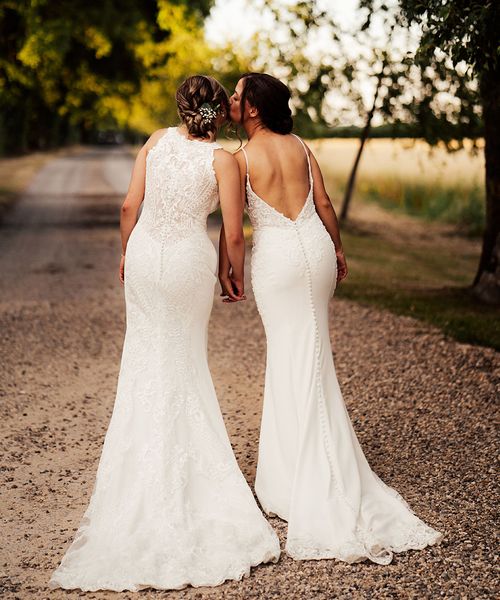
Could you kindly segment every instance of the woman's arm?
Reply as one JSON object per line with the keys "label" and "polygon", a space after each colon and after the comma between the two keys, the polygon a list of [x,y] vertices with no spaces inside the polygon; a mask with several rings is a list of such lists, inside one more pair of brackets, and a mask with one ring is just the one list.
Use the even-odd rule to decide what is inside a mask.
{"label": "woman's arm", "polygon": [[220,296],[227,296],[227,288],[230,281],[229,277],[230,275],[230,270],[231,266],[229,260],[227,252],[227,246],[225,237],[225,233],[224,224],[222,223],[219,236],[219,256],[218,273],[219,279],[222,289]]}
{"label": "woman's arm", "polygon": [[131,178],[126,196],[121,208],[120,219],[120,227],[122,246],[122,254],[120,264],[120,281],[124,284],[124,263],[127,243],[130,235],[137,222],[137,216],[144,197],[145,187],[146,165],[146,159],[148,151],[154,146],[166,130],[162,129],[153,133],[147,141],[139,151],[136,158],[132,172]]}
{"label": "woman's arm", "polygon": [[323,177],[318,163],[312,152],[308,148],[310,157],[314,184],[313,189],[314,201],[316,208],[318,214],[334,243],[337,259],[337,282],[339,282],[347,276],[348,270],[340,236],[338,220],[334,209],[328,194],[325,188]]}
{"label": "woman's arm", "polygon": [[[238,298],[234,297],[234,292],[232,280],[231,266],[227,252],[227,246],[225,236],[224,224],[222,224],[219,240],[219,280],[221,287],[221,296],[225,297],[224,302],[238,301]],[[241,152],[234,155],[238,164],[240,175],[240,192],[242,204],[244,206],[246,193],[245,186],[246,166]]]}
{"label": "woman's arm", "polygon": [[227,151],[221,149],[215,151],[214,167],[219,189],[219,195],[223,221],[219,241],[219,276],[224,294],[231,300],[244,300],[244,268],[245,246],[242,224],[243,218],[243,203],[240,192],[240,180],[237,160]]}

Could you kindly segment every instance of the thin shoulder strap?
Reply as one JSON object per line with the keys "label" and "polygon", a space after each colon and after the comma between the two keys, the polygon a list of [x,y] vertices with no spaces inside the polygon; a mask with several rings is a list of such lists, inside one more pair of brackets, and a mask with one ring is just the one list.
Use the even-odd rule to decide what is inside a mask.
{"label": "thin shoulder strap", "polygon": [[241,149],[244,155],[246,164],[246,175],[248,179],[249,177],[249,166],[248,157],[246,152],[243,146]]}
{"label": "thin shoulder strap", "polygon": [[291,134],[298,139],[302,146],[306,155],[306,157],[308,165],[308,169],[310,177],[312,177],[312,173],[310,160],[309,153],[306,146],[301,138],[295,134]]}

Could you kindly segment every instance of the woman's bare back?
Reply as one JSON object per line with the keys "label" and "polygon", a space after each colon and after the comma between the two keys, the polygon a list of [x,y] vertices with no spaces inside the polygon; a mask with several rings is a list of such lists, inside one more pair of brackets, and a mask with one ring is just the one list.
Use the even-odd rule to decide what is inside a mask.
{"label": "woman's bare back", "polygon": [[308,196],[310,184],[307,158],[300,140],[291,134],[285,135],[265,132],[252,138],[245,148],[248,157],[250,185],[254,192],[265,202],[290,219],[295,220],[300,213]]}

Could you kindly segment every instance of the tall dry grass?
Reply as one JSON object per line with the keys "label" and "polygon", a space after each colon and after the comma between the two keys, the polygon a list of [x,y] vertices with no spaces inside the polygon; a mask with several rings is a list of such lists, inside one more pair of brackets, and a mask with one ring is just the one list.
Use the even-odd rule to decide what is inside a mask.
{"label": "tall dry grass", "polygon": [[[432,147],[420,140],[400,139],[396,140],[374,139],[367,143],[359,167],[354,202],[374,201],[386,208],[429,219],[455,224],[469,234],[480,235],[484,220],[484,155],[480,149],[475,155],[470,152],[471,144],[467,143],[466,148],[449,154],[444,148]],[[327,188],[338,207],[346,185],[359,144],[357,139],[321,139],[308,141],[310,146],[321,166]]]}

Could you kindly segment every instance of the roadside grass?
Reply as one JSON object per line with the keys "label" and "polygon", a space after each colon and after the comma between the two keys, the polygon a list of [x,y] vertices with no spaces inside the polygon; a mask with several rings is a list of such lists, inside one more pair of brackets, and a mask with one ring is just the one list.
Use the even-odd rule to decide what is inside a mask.
{"label": "roadside grass", "polygon": [[376,202],[384,208],[413,216],[417,216],[430,221],[436,221],[457,225],[466,235],[479,236],[484,226],[485,210],[484,190],[478,186],[456,185],[444,185],[430,181],[426,183],[418,183],[395,181],[383,181],[379,180],[372,181],[365,180],[359,185],[358,195],[365,200]]}
{"label": "roadside grass", "polygon": [[[451,337],[461,342],[485,346],[500,350],[500,308],[481,304],[471,295],[470,286],[475,274],[479,256],[477,250],[466,247],[458,254],[456,249],[460,244],[460,238],[449,245],[436,238],[436,243],[428,240],[423,244],[416,242],[409,245],[405,239],[398,241],[392,235],[387,238],[379,233],[367,231],[365,222],[362,230],[350,223],[342,228],[342,239],[348,262],[349,275],[337,288],[336,297],[388,310],[394,313],[412,317],[435,326]],[[251,241],[252,231],[250,223],[245,219],[244,228],[246,240]]]}
{"label": "roadside grass", "polygon": [[339,297],[384,308],[395,313],[414,317],[438,327],[445,333],[461,342],[488,346],[500,351],[500,309],[479,303],[471,294],[469,287],[473,279],[478,260],[477,254],[467,252],[457,255],[452,247],[448,250],[441,245],[420,247],[359,233],[347,227],[343,231],[343,243],[348,259],[349,274],[346,280],[340,284],[336,293]]}

